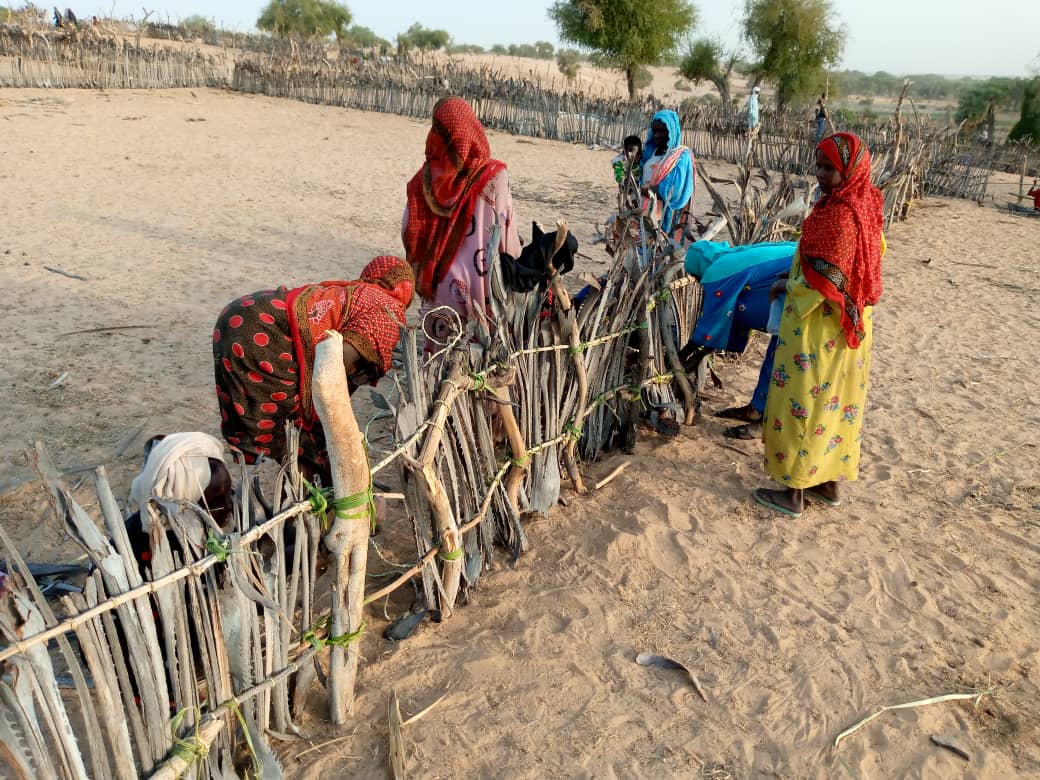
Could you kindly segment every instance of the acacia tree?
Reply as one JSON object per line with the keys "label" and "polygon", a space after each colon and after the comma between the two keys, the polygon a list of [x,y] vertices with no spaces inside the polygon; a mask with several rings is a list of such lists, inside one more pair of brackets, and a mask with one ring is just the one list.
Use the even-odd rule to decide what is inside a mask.
{"label": "acacia tree", "polygon": [[561,39],[599,53],[603,59],[625,74],[630,99],[636,99],[639,68],[659,62],[664,56],[675,51],[680,41],[685,38],[696,22],[696,12],[694,6],[685,0],[557,0],[548,10],[549,17],[556,23]]}
{"label": "acacia tree", "polygon": [[1009,135],[1009,140],[1029,140],[1034,144],[1040,147],[1040,76],[1037,76],[1025,85],[1020,117],[1019,121],[1014,125]]}
{"label": "acacia tree", "polygon": [[721,43],[716,39],[701,39],[693,42],[680,64],[679,75],[696,85],[705,80],[713,84],[719,93],[722,105],[728,107],[731,101],[731,95],[728,81],[738,59],[738,53],[734,51],[727,52]]}
{"label": "acacia tree", "polygon": [[965,122],[971,126],[984,126],[987,132],[986,138],[991,145],[995,140],[995,123],[997,110],[1014,104],[1018,86],[1013,79],[999,78],[991,78],[984,82],[978,83],[963,92],[959,100],[956,115],[957,122]]}
{"label": "acacia tree", "polygon": [[451,41],[451,37],[448,31],[427,28],[419,23],[413,23],[406,32],[398,35],[397,39],[399,48],[406,51],[413,48],[423,51],[432,51],[448,47]]}
{"label": "acacia tree", "polygon": [[832,67],[839,62],[844,49],[846,34],[844,28],[835,20],[830,0],[745,0],[744,35],[759,60],[755,69],[759,76],[775,83],[778,110],[783,111],[793,100],[806,97],[821,90],[827,67]]}
{"label": "acacia tree", "polygon": [[575,49],[564,48],[557,51],[556,59],[559,71],[569,81],[573,81],[576,79],[581,66],[581,53]]}
{"label": "acacia tree", "polygon": [[258,29],[270,32],[280,37],[326,38],[334,34],[339,41],[345,38],[352,17],[348,7],[331,0],[270,0],[258,19],[256,25]]}

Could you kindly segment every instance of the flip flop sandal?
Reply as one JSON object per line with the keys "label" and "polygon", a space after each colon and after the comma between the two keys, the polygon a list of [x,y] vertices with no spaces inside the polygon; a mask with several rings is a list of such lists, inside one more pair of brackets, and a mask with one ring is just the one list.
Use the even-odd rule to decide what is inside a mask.
{"label": "flip flop sandal", "polygon": [[829,498],[822,494],[812,489],[807,488],[805,491],[806,496],[827,506],[836,508],[842,506],[842,501]]}
{"label": "flip flop sandal", "polygon": [[674,438],[678,436],[681,430],[678,422],[669,418],[663,417],[656,412],[652,412],[649,416],[648,421],[652,428],[660,434],[669,438]]}
{"label": "flip flop sandal", "polygon": [[752,493],[753,500],[765,508],[775,511],[788,517],[796,519],[801,517],[801,513],[789,509],[779,505],[771,501],[763,495],[766,491],[761,488],[757,488]]}
{"label": "flip flop sandal", "polygon": [[726,437],[733,439],[750,441],[756,438],[751,432],[751,424],[743,425],[731,427],[724,430],[723,435]]}
{"label": "flip flop sandal", "polygon": [[751,414],[759,414],[749,405],[729,408],[713,413],[715,417],[725,419],[732,419],[747,423],[761,423],[763,416],[752,417]]}

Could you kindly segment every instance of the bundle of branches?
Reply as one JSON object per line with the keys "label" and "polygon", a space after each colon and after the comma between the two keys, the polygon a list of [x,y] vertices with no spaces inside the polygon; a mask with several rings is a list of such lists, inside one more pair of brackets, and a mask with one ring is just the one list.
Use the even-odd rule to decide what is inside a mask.
{"label": "bundle of branches", "polygon": [[[777,174],[761,169],[755,171],[754,161],[757,136],[753,135],[748,141],[744,160],[737,164],[737,174],[733,179],[710,177],[702,163],[698,165],[697,172],[712,198],[715,209],[725,220],[729,232],[735,245],[787,240],[797,236],[802,222],[809,211],[811,190],[808,184],[787,173]],[[733,206],[716,188],[715,184],[729,184],[736,187],[738,198]]]}

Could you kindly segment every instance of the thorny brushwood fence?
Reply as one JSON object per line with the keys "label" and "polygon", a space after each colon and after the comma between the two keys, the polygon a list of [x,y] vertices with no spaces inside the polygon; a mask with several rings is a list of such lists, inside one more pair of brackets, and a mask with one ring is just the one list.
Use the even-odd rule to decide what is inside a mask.
{"label": "thorny brushwood fence", "polygon": [[[142,45],[140,30],[155,32],[154,26],[141,25],[133,43],[127,37],[82,30],[37,32],[0,24],[0,85],[30,87],[177,87],[228,86],[244,92],[423,118],[429,117],[437,100],[448,92],[470,100],[485,127],[522,135],[618,148],[626,134],[644,134],[650,112],[662,106],[653,97],[639,102],[567,87],[567,83],[512,77],[492,67],[474,68],[459,60],[436,57],[379,57],[371,51],[339,51],[334,58],[314,42],[283,41],[262,36],[225,40],[219,53],[207,54],[189,44],[176,49],[157,41]],[[905,147],[909,153],[923,144],[927,151],[919,156],[918,184],[924,193],[983,200],[991,171],[1027,169],[1028,151],[1014,144],[998,147],[963,142],[959,128],[940,128],[921,118],[914,107],[914,122],[900,128],[895,120],[870,120],[838,127],[859,134],[872,150]],[[684,141],[700,158],[742,163],[748,136],[739,113],[723,107],[687,104],[681,109]],[[803,173],[812,168],[815,137],[812,123],[766,112],[757,134],[756,163],[767,170]]]}
{"label": "thorny brushwood fence", "polygon": [[[560,497],[561,461],[577,493],[585,492],[578,460],[594,458],[620,436],[630,447],[633,416],[640,406],[692,421],[697,381],[682,372],[677,348],[689,338],[699,311],[699,285],[683,275],[681,259],[652,223],[634,211],[621,215],[612,269],[577,310],[557,274],[552,280],[553,304],[544,290],[523,294],[506,292],[497,269],[498,232],[489,238],[495,329],[477,321],[426,361],[420,355],[416,329],[403,330],[403,364],[388,399],[377,399],[395,422],[392,451],[359,477],[335,432],[353,424],[356,465],[362,440],[352,413],[318,405],[329,439],[336,493],[334,525],[324,526],[324,500],[309,494],[293,462],[283,465],[275,480],[273,506],[262,494],[258,477],[242,471],[233,529],[220,529],[201,507],[152,499],[151,579],[142,580],[103,467],[95,475],[100,519],[93,518],[74,499],[41,449],[30,454],[50,491],[55,510],[96,567],[83,591],[62,597],[59,617],[36,585],[10,539],[0,528],[0,542],[10,575],[0,579],[0,698],[0,767],[19,778],[175,777],[190,768],[202,777],[226,777],[236,769],[267,778],[282,775],[268,742],[268,733],[288,733],[322,669],[318,662],[327,648],[332,722],[344,723],[353,701],[353,682],[364,632],[361,607],[407,585],[419,574],[426,605],[446,619],[491,566],[499,545],[513,562],[529,545],[524,525],[533,517],[546,515]],[[364,594],[371,475],[391,467],[399,471],[416,542],[416,564],[377,591]],[[330,549],[335,564],[325,580],[318,574],[318,539]],[[315,366],[315,399],[319,400],[319,375],[330,374]],[[504,432],[504,443],[496,443],[496,425]]]}

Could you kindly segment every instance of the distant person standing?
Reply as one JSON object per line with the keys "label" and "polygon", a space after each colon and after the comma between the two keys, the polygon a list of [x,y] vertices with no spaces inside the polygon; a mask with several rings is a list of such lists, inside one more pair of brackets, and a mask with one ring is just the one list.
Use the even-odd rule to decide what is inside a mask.
{"label": "distant person standing", "polygon": [[747,118],[748,130],[751,131],[758,127],[759,123],[759,96],[760,88],[756,85],[752,90],[751,94],[748,99],[747,108]]}
{"label": "distant person standing", "polygon": [[823,95],[817,103],[817,108],[815,116],[816,128],[815,141],[817,145],[825,137],[828,118],[825,101]]}
{"label": "distant person standing", "polygon": [[1033,198],[1035,211],[1040,212],[1040,186],[1038,186],[1038,182],[1035,178],[1032,187],[1028,192],[1028,196]]}

